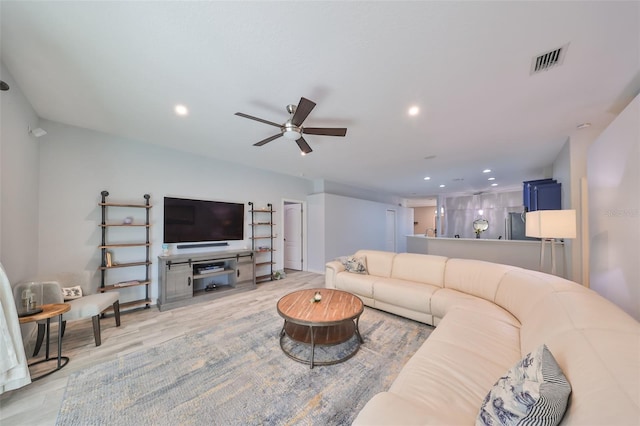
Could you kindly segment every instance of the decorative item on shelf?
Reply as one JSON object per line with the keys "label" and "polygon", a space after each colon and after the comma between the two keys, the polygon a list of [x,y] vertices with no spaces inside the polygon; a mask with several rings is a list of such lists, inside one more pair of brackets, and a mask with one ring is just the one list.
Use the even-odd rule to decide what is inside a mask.
{"label": "decorative item on shelf", "polygon": [[111,251],[106,251],[105,256],[105,263],[106,267],[112,267],[114,264],[113,259],[113,255]]}
{"label": "decorative item on shelf", "polygon": [[285,270],[274,271],[273,278],[274,280],[278,280],[286,278],[286,273],[283,271]]}
{"label": "decorative item on shelf", "polygon": [[162,244],[162,253],[165,257],[166,256],[170,254],[169,248],[169,245],[165,243],[166,244]]}
{"label": "decorative item on shelf", "polygon": [[133,223],[133,217],[131,216],[129,216],[125,218],[124,217],[123,224],[128,225],[134,224]]}

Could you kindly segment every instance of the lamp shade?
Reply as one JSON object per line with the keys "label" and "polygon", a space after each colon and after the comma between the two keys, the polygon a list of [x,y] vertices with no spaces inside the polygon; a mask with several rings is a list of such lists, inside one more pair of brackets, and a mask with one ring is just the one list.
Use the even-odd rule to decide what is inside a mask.
{"label": "lamp shade", "polygon": [[525,235],[529,237],[544,238],[564,238],[569,239],[576,238],[576,210],[537,210],[539,211],[527,212],[525,217],[526,223]]}

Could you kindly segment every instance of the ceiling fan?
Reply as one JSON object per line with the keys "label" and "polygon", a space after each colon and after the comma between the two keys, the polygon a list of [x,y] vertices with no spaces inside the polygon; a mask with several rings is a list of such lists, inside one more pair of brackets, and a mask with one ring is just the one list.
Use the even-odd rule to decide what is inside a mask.
{"label": "ceiling fan", "polygon": [[295,140],[303,155],[309,154],[312,150],[301,134],[321,135],[326,136],[345,136],[347,128],[320,128],[304,127],[301,125],[316,105],[315,103],[301,96],[298,105],[289,105],[285,108],[291,117],[283,124],[279,124],[239,112],[234,115],[254,120],[280,128],[280,133],[255,143],[254,146],[261,146],[282,136],[291,140]]}

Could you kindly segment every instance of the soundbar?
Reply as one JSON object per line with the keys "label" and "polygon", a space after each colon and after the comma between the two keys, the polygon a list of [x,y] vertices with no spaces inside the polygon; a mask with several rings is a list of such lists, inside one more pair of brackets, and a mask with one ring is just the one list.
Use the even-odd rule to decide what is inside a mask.
{"label": "soundbar", "polygon": [[195,248],[206,247],[210,247],[229,246],[228,242],[211,242],[213,243],[193,244],[181,244],[177,245],[178,250],[179,249]]}

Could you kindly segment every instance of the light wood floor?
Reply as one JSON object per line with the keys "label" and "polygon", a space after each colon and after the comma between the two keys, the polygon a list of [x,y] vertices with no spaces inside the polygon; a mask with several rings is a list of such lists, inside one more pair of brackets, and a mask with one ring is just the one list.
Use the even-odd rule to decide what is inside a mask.
{"label": "light wood floor", "polygon": [[[102,332],[102,345],[96,348],[93,336],[91,319],[67,323],[63,344],[63,355],[70,357],[70,362],[61,370],[22,388],[0,395],[0,422],[1,426],[18,425],[55,425],[57,414],[60,407],[69,376],[73,373],[103,362],[115,359],[124,354],[150,347],[182,335],[199,331],[221,322],[228,321],[270,308],[276,309],[276,303],[279,298],[292,291],[309,288],[324,287],[324,275],[304,272],[290,273],[282,280],[259,284],[257,289],[212,301],[194,304],[189,306],[161,312],[154,305],[150,308],[127,313],[121,316],[121,327],[115,327],[114,317],[108,317],[101,320]],[[53,326],[51,337],[52,343],[57,341],[57,327]],[[40,354],[44,354],[44,344]]]}

